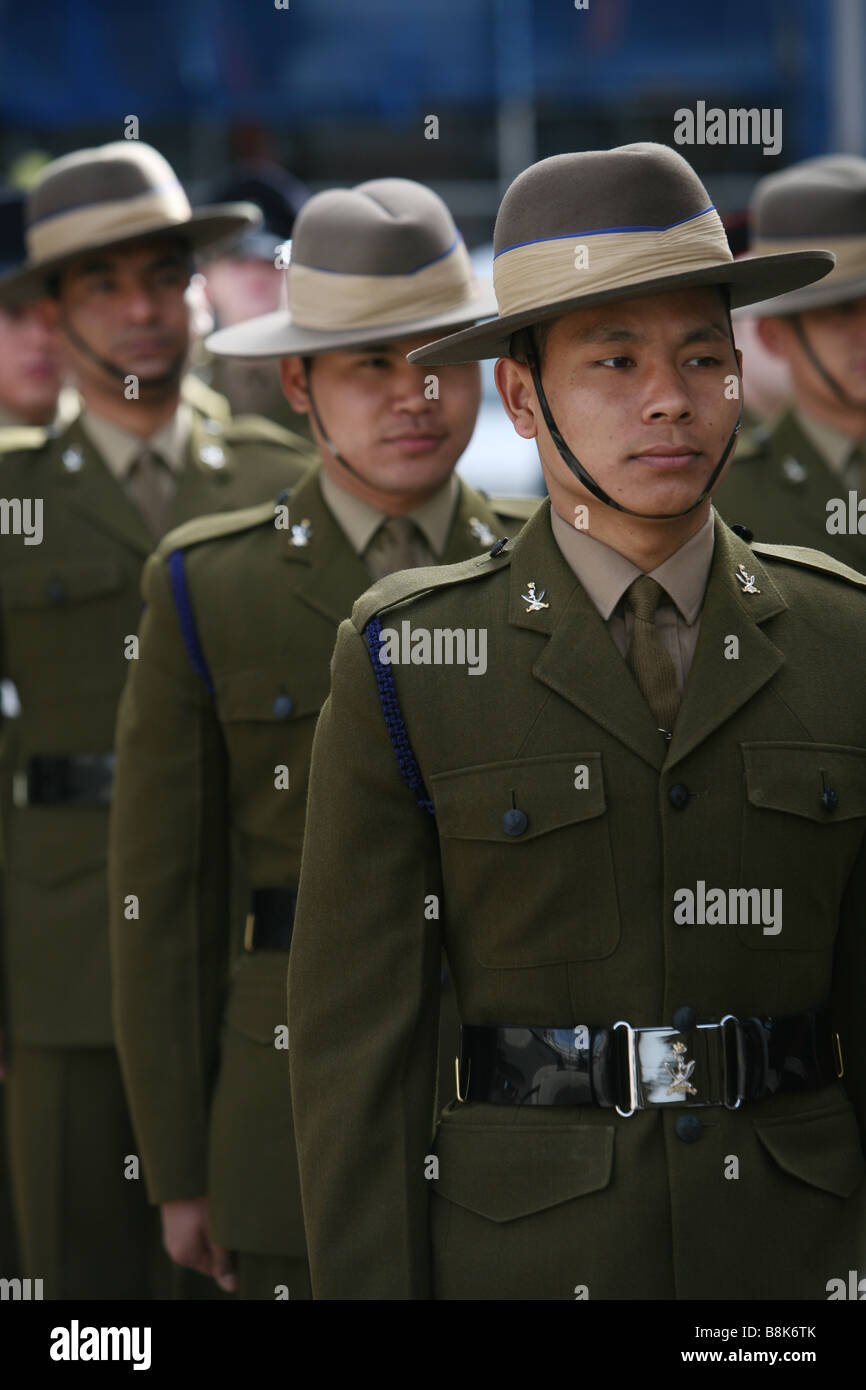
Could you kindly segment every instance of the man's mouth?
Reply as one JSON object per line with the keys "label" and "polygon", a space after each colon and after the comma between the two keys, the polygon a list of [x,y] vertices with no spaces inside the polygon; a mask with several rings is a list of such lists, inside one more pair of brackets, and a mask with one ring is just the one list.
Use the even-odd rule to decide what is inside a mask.
{"label": "man's mouth", "polygon": [[660,443],[628,455],[630,461],[637,461],[649,467],[659,469],[670,469],[685,468],[691,466],[703,456],[703,451],[684,445]]}
{"label": "man's mouth", "polygon": [[382,443],[394,446],[404,451],[416,454],[432,451],[438,448],[446,437],[444,433],[428,432],[405,432],[398,435],[387,437]]}

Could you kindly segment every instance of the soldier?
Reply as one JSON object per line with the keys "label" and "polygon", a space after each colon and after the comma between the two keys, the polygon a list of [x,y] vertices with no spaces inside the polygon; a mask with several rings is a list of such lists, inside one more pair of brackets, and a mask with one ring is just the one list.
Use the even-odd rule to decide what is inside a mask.
{"label": "soldier", "polygon": [[[151,1197],[162,1205],[168,1248],[177,1260],[228,1281],[235,1251],[242,1298],[310,1296],[290,1113],[285,1007],[285,981],[302,840],[309,756],[315,722],[328,688],[328,671],[337,625],[372,578],[395,569],[482,554],[499,534],[514,531],[537,502],[489,503],[452,473],[474,427],[481,383],[477,364],[447,368],[436,381],[404,358],[438,329],[473,322],[496,308],[492,292],[473,286],[468,256],[443,201],[416,182],[387,178],[313,197],[297,219],[288,309],[213,335],[214,351],[279,356],[283,384],[294,409],[310,412],[322,463],[286,498],[225,518],[202,519],[166,537],[145,571],[140,658],[131,669],[121,706],[110,862],[116,1020],[126,1079]],[[252,893],[245,940],[232,943],[235,966],[226,997],[224,971],[231,935],[223,867],[231,830],[240,835]],[[123,905],[134,891],[141,913],[130,921]]]}
{"label": "soldier", "polygon": [[154,149],[138,142],[121,142],[68,155],[46,166],[27,200],[27,264],[0,281],[0,304],[27,290],[49,294],[85,407],[78,418],[60,431],[8,430],[3,435],[0,488],[14,526],[0,539],[0,675],[14,681],[21,707],[15,734],[14,805],[5,834],[5,957],[9,1041],[8,1098],[12,1172],[25,1276],[43,1278],[45,1297],[136,1298],[154,1293],[160,1261],[158,1222],[146,1202],[112,1037],[105,867],[116,708],[129,660],[134,660],[142,563],[166,528],[199,514],[248,506],[298,478],[309,460],[288,435],[266,421],[209,420],[180,401],[179,387],[188,345],[188,312],[184,297],[195,246],[242,231],[256,216],[245,204],[192,211],[169,165]]}
{"label": "soldier", "polygon": [[[548,1299],[825,1298],[825,1281],[863,1263],[866,1204],[860,1139],[866,1088],[862,1019],[866,896],[866,579],[818,552],[746,544],[713,513],[709,501],[737,435],[737,365],[727,308],[814,281],[833,264],[828,252],[733,261],[704,186],[680,155],[654,143],[548,158],[519,175],[504,197],[494,233],[498,317],[410,355],[431,367],[495,355],[502,402],[519,434],[536,438],[550,494],[514,541],[460,564],[386,578],[360,599],[337,636],[330,693],[317,726],[289,981],[290,1067],[302,1194],[314,1297],[333,1298]],[[464,1025],[459,1090],[432,1139],[438,963],[443,939]],[[487,637],[486,675],[424,660],[424,639],[456,628]]]}
{"label": "soldier", "polygon": [[755,254],[822,247],[835,251],[837,259],[833,272],[819,283],[751,307],[763,345],[787,364],[794,400],[773,428],[752,429],[715,499],[721,514],[734,523],[745,523],[760,541],[815,547],[862,571],[866,570],[866,184],[866,160],[856,156],[836,155],[807,160],[760,180],[752,202],[752,249]]}
{"label": "soldier", "polygon": [[[208,187],[208,202],[246,200],[261,209],[263,226],[247,232],[236,244],[199,258],[206,295],[213,309],[218,329],[282,308],[282,293],[287,252],[281,248],[291,236],[295,218],[310,194],[303,184],[281,167],[262,160],[234,166]],[[297,433],[310,434],[306,415],[293,411],[281,387],[278,363],[272,359],[255,360],[216,356],[199,347],[197,354],[199,375],[229,400],[235,413],[258,413]]]}
{"label": "soldier", "polygon": [[[68,390],[61,392],[62,364],[59,336],[46,320],[38,296],[26,293],[0,308],[0,428],[24,425],[49,425],[57,419],[61,422],[72,417],[77,411],[74,392]],[[0,274],[18,267],[25,255],[23,224],[24,195],[16,190],[8,190],[0,194]]]}

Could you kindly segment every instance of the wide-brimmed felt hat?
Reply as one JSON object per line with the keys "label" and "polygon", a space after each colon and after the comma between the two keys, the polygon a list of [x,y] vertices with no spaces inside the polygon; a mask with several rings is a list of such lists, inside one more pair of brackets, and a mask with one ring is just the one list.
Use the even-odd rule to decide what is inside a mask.
{"label": "wide-brimmed felt hat", "polygon": [[24,294],[44,291],[47,278],[76,256],[142,238],[169,234],[182,235],[193,250],[239,236],[245,229],[262,221],[260,211],[250,203],[240,202],[202,207],[193,211],[184,190],[168,162],[156,149],[140,141],[122,140],[95,148],[76,151],[47,164],[28,194],[25,211],[26,262],[16,270],[0,278],[0,304]]}
{"label": "wide-brimmed felt hat", "polygon": [[653,143],[638,143],[609,150],[558,155],[535,163],[517,177],[504,195],[494,230],[494,281],[499,309],[499,317],[432,343],[408,355],[413,363],[452,363],[508,355],[512,335],[518,330],[582,307],[693,287],[727,285],[732,308],[792,290],[826,275],[834,263],[831,253],[821,250],[797,251],[734,262],[721,220],[702,182],[685,159],[669,147]]}
{"label": "wide-brimmed felt hat", "polygon": [[455,327],[495,313],[496,303],[491,285],[477,281],[465,245],[444,202],[431,190],[409,179],[387,178],[365,182],[349,190],[332,189],[313,196],[300,210],[293,231],[290,263],[287,270],[288,307],[215,332],[205,343],[217,355],[245,357],[309,355]]}
{"label": "wide-brimmed felt hat", "polygon": [[242,201],[253,203],[262,213],[263,221],[261,227],[248,230],[225,254],[238,259],[260,259],[274,264],[278,247],[291,237],[293,226],[299,211],[311,195],[303,183],[282,166],[267,160],[250,160],[233,165],[215,178],[208,181],[201,190],[201,202],[218,203]]}
{"label": "wide-brimmed felt hat", "polygon": [[866,159],[852,155],[829,155],[806,160],[763,178],[755,187],[750,206],[750,230],[749,257],[823,247],[833,252],[837,261],[832,271],[817,284],[807,286],[766,303],[759,302],[749,305],[748,316],[789,314],[829,306],[866,295]]}

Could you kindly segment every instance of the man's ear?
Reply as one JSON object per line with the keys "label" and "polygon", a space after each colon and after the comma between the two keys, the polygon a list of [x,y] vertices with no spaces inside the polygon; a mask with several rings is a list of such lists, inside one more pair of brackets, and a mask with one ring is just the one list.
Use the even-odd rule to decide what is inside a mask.
{"label": "man's ear", "polygon": [[283,392],[293,409],[300,414],[310,413],[310,399],[302,356],[294,355],[281,358],[279,362],[280,378]]}
{"label": "man's ear", "polygon": [[756,334],[763,347],[774,356],[787,357],[791,331],[791,326],[778,316],[759,317],[756,323]]}
{"label": "man's ear", "polygon": [[527,439],[537,438],[538,432],[538,408],[529,367],[511,357],[502,357],[497,360],[494,370],[495,383],[505,409],[518,435]]}

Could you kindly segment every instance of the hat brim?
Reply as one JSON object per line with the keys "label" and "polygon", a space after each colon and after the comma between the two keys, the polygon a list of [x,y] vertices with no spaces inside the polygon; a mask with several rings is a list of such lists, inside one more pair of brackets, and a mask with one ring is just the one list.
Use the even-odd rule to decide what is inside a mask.
{"label": "hat brim", "polygon": [[167,222],[157,227],[143,226],[136,230],[127,230],[121,237],[97,238],[86,246],[70,250],[32,266],[20,267],[0,277],[0,304],[12,300],[45,294],[46,279],[80,256],[146,239],[152,240],[181,236],[187,241],[193,251],[231,243],[246,231],[261,224],[261,212],[254,204],[241,202],[196,208],[190,218],[176,222]]}
{"label": "hat brim", "polygon": [[575,309],[691,288],[727,285],[732,308],[740,308],[758,300],[765,301],[772,295],[781,295],[817,281],[832,270],[836,258],[829,251],[809,250],[728,262],[694,271],[635,282],[604,291],[576,296],[559,302],[501,317],[435,341],[410,353],[407,360],[420,364],[443,365],[510,355],[511,336],[518,330],[565,314]]}
{"label": "hat brim", "polygon": [[414,319],[356,329],[319,331],[302,327],[294,323],[288,310],[278,310],[214,332],[205,341],[205,347],[216,355],[243,358],[271,358],[292,355],[313,355],[323,352],[392,341],[396,339],[468,324],[495,315],[497,306],[492,281],[481,281],[474,297],[454,309]]}
{"label": "hat brim", "polygon": [[866,295],[866,270],[861,274],[843,281],[828,278],[827,282],[812,285],[791,293],[752,303],[744,307],[740,312],[743,316],[760,317],[785,315],[842,304]]}

